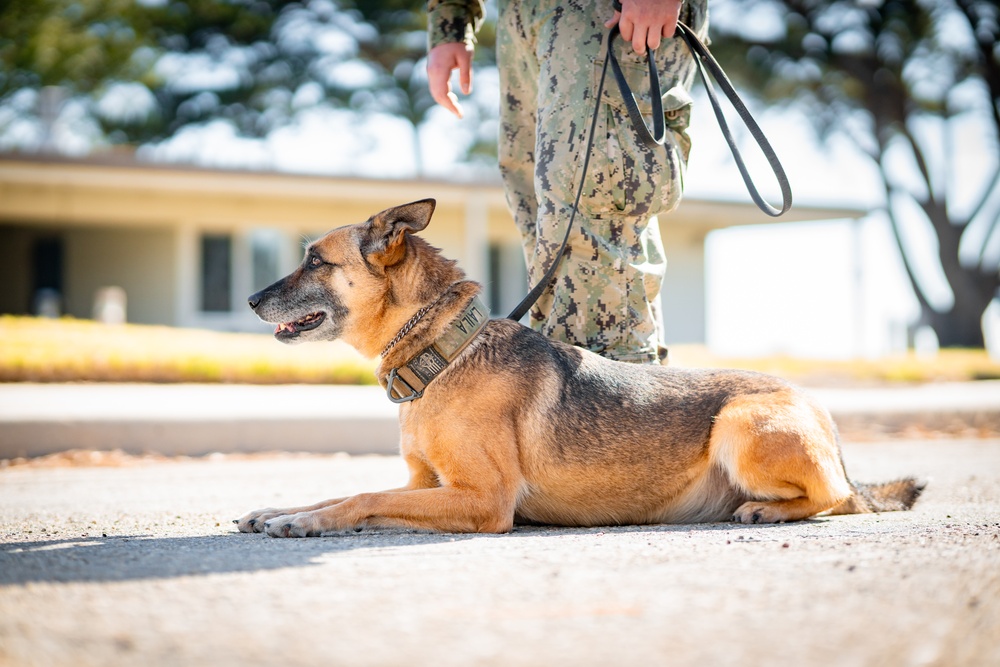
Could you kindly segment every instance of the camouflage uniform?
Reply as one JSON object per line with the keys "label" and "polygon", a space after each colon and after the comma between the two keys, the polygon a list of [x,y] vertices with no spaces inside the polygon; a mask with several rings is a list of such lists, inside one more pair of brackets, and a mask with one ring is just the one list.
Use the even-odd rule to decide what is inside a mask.
{"label": "camouflage uniform", "polygon": [[[665,145],[651,150],[638,141],[613,78],[608,74],[584,191],[569,242],[570,251],[559,268],[553,288],[542,295],[530,313],[531,325],[548,337],[584,347],[614,359],[643,363],[656,362],[664,339],[659,294],[666,264],[656,216],[671,211],[679,203],[690,144],[686,131],[689,121],[694,62],[680,38],[664,40],[656,53],[668,133]],[[497,35],[501,99],[499,157],[508,202],[521,233],[531,284],[542,278],[565,234],[577,188],[593,110],[593,101],[604,58],[605,21],[613,15],[611,0],[535,1],[500,0]],[[433,0],[428,4],[430,45],[461,40],[471,44],[484,11],[479,1]],[[635,55],[630,44],[616,40],[617,56],[647,119],[651,114],[645,58]],[[687,0],[680,18],[703,37],[707,30],[707,0]]]}

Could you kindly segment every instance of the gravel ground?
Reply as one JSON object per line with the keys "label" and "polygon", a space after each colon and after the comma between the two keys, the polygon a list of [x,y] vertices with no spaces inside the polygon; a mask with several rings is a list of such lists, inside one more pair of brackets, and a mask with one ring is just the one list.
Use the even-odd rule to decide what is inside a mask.
{"label": "gravel ground", "polygon": [[129,462],[113,467],[14,466],[0,472],[0,665],[437,665],[909,665],[1000,665],[1000,439],[846,443],[848,472],[859,481],[877,481],[914,473],[931,482],[913,512],[827,518],[780,526],[694,525],[586,529],[520,528],[505,536],[436,535],[386,530],[295,541],[236,534],[230,520],[252,509],[395,486],[405,481],[405,467],[397,457],[296,456]]}

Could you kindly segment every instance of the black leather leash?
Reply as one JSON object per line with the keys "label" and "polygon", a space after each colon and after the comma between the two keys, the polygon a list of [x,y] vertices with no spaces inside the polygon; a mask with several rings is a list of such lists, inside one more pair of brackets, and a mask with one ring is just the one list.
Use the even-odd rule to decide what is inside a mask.
{"label": "black leather leash", "polygon": [[[722,68],[705,45],[688,26],[678,21],[677,30],[694,56],[695,60],[718,122],[751,197],[760,210],[771,217],[777,217],[788,211],[792,204],[792,195],[789,181],[777,156],[761,129],[741,99]],[[757,190],[741,156],[723,113],[714,89],[706,72],[706,66],[732,105],[758,145],[767,160],[778,183],[781,192],[782,206],[778,209],[766,202]]]}
{"label": "black leather leash", "polygon": [[[788,211],[792,204],[790,183],[776,154],[725,73],[708,49],[688,26],[678,21],[676,31],[684,41],[693,55],[720,127],[734,157],[752,200],[767,215],[777,217]],[[606,56],[596,94],[595,105],[578,188],[567,228],[562,243],[551,264],[541,279],[506,318],[519,321],[533,305],[552,281],[566,251],[584,186],[602,101],[603,91],[609,62],[632,123],[641,141],[649,148],[664,144],[666,133],[659,80],[652,49],[647,49],[647,57],[652,105],[653,129],[648,128],[614,53],[613,42],[620,32],[617,26],[611,29],[607,41]],[[747,169],[723,114],[716,92],[709,79],[710,72],[745,124],[767,160],[778,182],[782,198],[782,207],[778,209],[766,202],[757,190]],[[621,4],[615,1],[615,9],[621,12]]]}

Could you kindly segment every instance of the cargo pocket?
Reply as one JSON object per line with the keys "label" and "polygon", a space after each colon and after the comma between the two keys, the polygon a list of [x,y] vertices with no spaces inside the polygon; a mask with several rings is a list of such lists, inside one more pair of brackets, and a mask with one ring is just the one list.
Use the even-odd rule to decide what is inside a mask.
{"label": "cargo pocket", "polygon": [[[651,148],[643,144],[629,117],[622,95],[609,70],[603,94],[607,112],[602,115],[604,130],[596,136],[606,139],[606,153],[601,172],[589,171],[606,181],[606,196],[616,213],[646,217],[670,211],[679,204],[683,182],[682,174],[690,149],[690,140],[686,132],[690,119],[691,96],[682,86],[674,86],[663,95],[663,110],[667,131],[664,145]],[[624,75],[635,97],[637,106],[648,125],[652,125],[652,105],[646,60],[629,51],[619,54],[619,61]],[[595,90],[603,65],[603,58],[595,63]]]}
{"label": "cargo pocket", "polygon": [[691,142],[688,130],[690,124],[693,101],[690,92],[682,86],[674,86],[663,95],[663,109],[665,122],[667,130],[672,133],[680,151],[680,155],[685,165],[688,161],[691,147]]}

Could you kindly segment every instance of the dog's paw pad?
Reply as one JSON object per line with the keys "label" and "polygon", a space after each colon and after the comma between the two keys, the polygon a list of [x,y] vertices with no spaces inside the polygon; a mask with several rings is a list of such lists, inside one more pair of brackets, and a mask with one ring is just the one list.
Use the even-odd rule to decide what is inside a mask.
{"label": "dog's paw pad", "polygon": [[320,535],[318,531],[310,530],[311,523],[310,518],[301,514],[289,516],[280,516],[270,519],[263,524],[262,531],[272,537],[280,537],[284,538],[291,537],[308,537]]}
{"label": "dog's paw pad", "polygon": [[240,533],[249,533],[262,532],[265,521],[280,514],[272,509],[253,511],[234,521]]}
{"label": "dog's paw pad", "polygon": [[737,509],[732,518],[734,522],[746,524],[774,523],[779,521],[783,518],[768,504],[759,502],[747,502]]}

